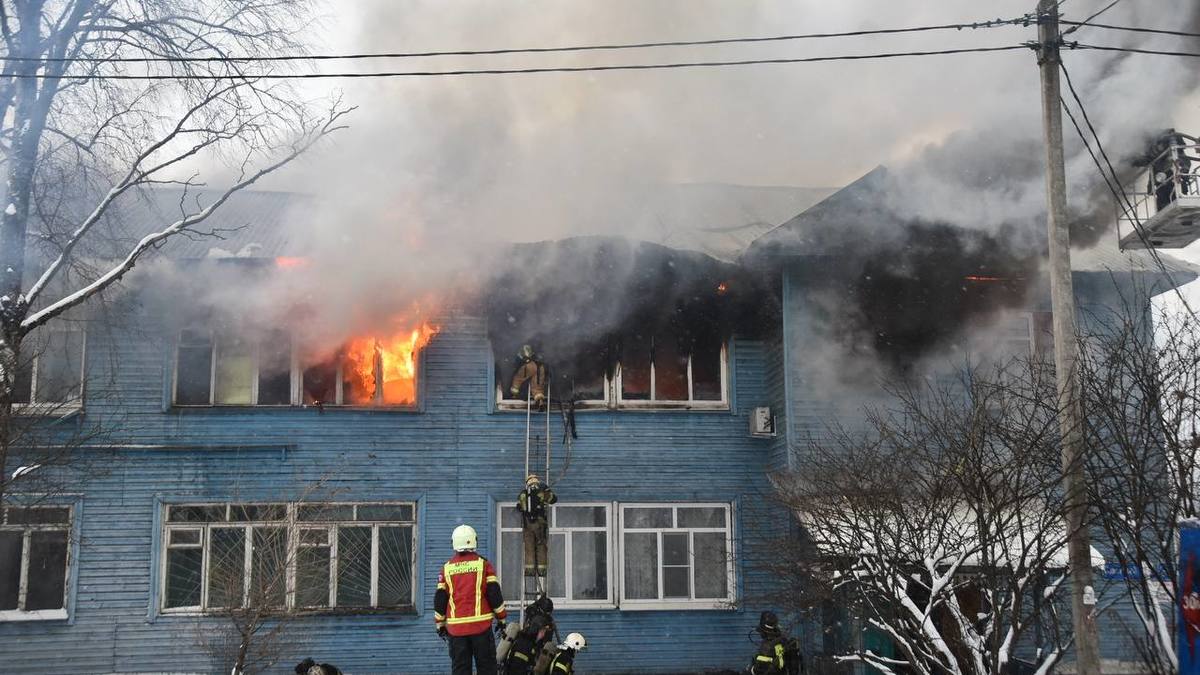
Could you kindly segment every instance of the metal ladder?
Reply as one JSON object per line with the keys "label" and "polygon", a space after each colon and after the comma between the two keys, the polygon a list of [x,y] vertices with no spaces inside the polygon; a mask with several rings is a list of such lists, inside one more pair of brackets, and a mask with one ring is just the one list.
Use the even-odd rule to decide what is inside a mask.
{"label": "metal ladder", "polygon": [[[525,435],[525,454],[524,473],[521,478],[522,490],[530,473],[532,450],[532,381],[527,384],[527,415]],[[544,481],[547,488],[551,487],[551,440],[550,425],[551,401],[551,382],[547,377],[545,407],[546,411],[545,424],[545,443],[546,451],[545,460]],[[528,590],[526,580],[526,573],[524,519],[522,519],[522,529],[520,575],[521,597],[519,624],[524,624]],[[545,577],[548,566],[548,560],[543,560],[534,568],[535,592],[538,596],[545,593]],[[549,540],[545,547],[549,558]],[[547,540],[549,535],[547,530]]]}

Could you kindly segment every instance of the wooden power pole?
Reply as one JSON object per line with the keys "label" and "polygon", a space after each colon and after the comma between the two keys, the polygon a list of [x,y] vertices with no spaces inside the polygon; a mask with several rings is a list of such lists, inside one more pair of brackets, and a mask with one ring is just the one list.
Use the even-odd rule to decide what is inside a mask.
{"label": "wooden power pole", "polygon": [[1062,453],[1065,510],[1071,579],[1073,628],[1075,633],[1076,673],[1080,675],[1097,675],[1101,674],[1098,634],[1095,614],[1096,602],[1093,581],[1090,536],[1087,524],[1088,499],[1084,461],[1083,414],[1077,363],[1076,316],[1070,258],[1070,236],[1066,208],[1066,188],[1060,91],[1061,41],[1057,0],[1039,0],[1037,12],[1039,20],[1039,59],[1047,167],[1049,258],[1053,319],[1053,333]]}

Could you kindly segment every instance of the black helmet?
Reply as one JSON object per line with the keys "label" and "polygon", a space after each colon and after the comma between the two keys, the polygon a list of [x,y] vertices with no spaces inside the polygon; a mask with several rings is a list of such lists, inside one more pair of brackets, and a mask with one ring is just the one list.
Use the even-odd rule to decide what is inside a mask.
{"label": "black helmet", "polygon": [[530,609],[534,612],[545,614],[549,614],[553,612],[554,606],[552,600],[547,595],[542,594],[531,604]]}
{"label": "black helmet", "polygon": [[780,635],[779,623],[777,615],[771,611],[763,611],[760,616],[760,620],[756,630],[762,637]]}

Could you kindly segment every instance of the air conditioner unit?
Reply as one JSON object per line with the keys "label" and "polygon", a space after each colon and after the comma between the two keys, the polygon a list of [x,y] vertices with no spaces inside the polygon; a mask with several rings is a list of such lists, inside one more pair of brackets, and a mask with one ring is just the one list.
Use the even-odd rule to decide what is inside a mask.
{"label": "air conditioner unit", "polygon": [[772,414],[771,408],[767,407],[756,407],[751,412],[750,419],[750,436],[757,438],[771,438],[776,436],[776,429],[775,418]]}

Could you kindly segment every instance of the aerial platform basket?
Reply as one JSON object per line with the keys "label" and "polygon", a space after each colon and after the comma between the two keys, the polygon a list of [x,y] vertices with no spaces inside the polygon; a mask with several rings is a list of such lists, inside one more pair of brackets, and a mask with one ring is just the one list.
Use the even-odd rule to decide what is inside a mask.
{"label": "aerial platform basket", "polygon": [[1183,248],[1200,238],[1200,158],[1200,144],[1174,144],[1148,164],[1151,166],[1126,188],[1130,204],[1123,204],[1118,219],[1121,249],[1172,248]]}

